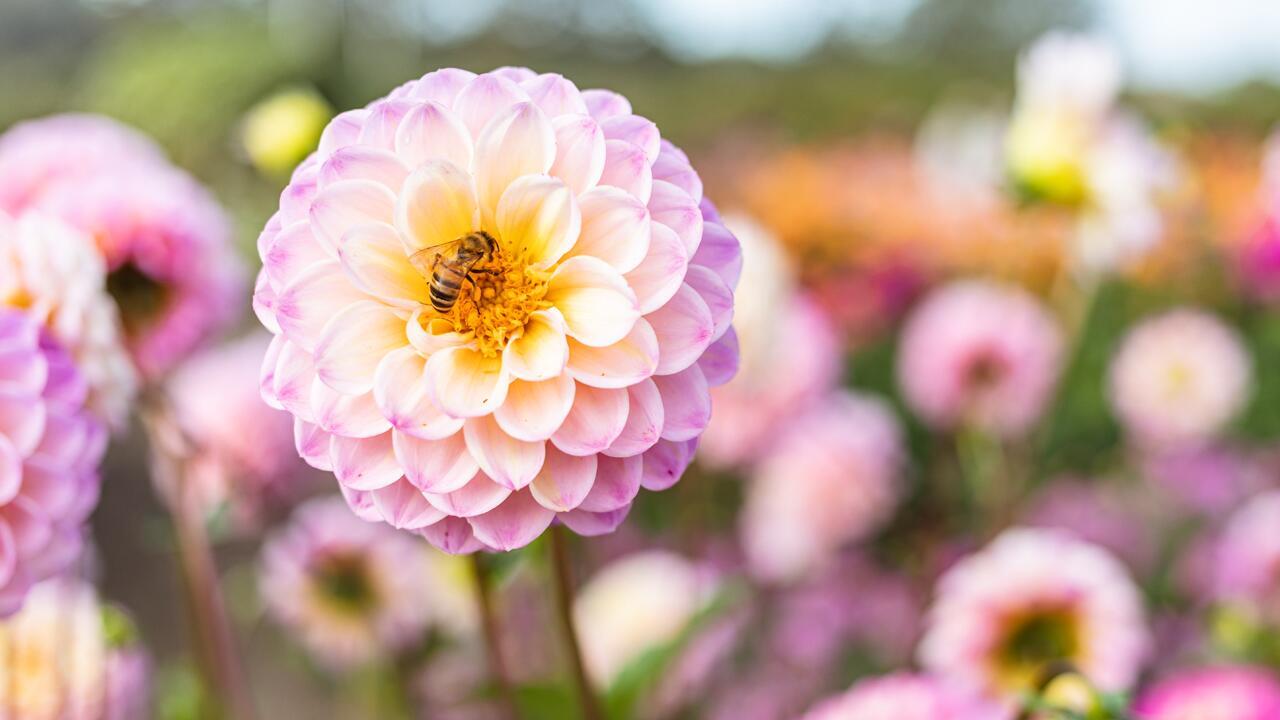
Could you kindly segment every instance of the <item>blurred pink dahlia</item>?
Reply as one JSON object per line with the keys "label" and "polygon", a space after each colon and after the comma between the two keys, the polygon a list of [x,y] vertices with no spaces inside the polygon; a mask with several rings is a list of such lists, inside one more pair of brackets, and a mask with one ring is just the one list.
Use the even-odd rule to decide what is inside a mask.
{"label": "blurred pink dahlia", "polygon": [[119,429],[125,421],[137,384],[135,371],[123,346],[117,308],[105,291],[103,261],[94,251],[89,238],[53,217],[37,212],[28,212],[12,220],[0,211],[0,305],[21,310],[48,328],[53,338],[69,351],[89,387],[88,405],[113,428]]}
{"label": "blurred pink dahlia", "polygon": [[208,512],[228,503],[234,522],[245,528],[259,525],[264,512],[288,506],[306,490],[308,476],[317,474],[299,460],[293,450],[293,424],[289,416],[266,406],[261,399],[258,384],[259,368],[271,338],[262,332],[197,353],[177,368],[168,386],[179,424],[197,446],[188,475]]}
{"label": "blurred pink dahlia", "polygon": [[996,696],[1011,698],[1038,685],[1046,669],[1057,663],[1069,663],[1105,691],[1126,690],[1135,680],[1150,646],[1140,593],[1119,561],[1101,548],[1052,530],[1017,528],[1005,532],[984,549],[958,562],[939,579],[918,654],[922,665],[929,671]]}
{"label": "blurred pink dahlia", "polygon": [[0,618],[21,608],[30,586],[64,570],[80,553],[85,520],[97,503],[100,479],[96,471],[106,445],[106,432],[101,422],[86,409],[87,384],[67,352],[30,316],[12,309],[0,309],[0,415]]}
{"label": "blurred pink dahlia", "polygon": [[1229,518],[1213,553],[1214,585],[1213,594],[1220,600],[1263,614],[1272,621],[1280,620],[1280,583],[1276,571],[1280,564],[1280,490],[1272,490],[1253,497]]}
{"label": "blurred pink dahlia", "polygon": [[139,369],[149,377],[158,376],[239,316],[245,271],[235,253],[227,220],[215,199],[189,175],[168,163],[158,148],[133,130],[106,118],[72,115],[46,118],[19,124],[0,138],[0,178],[12,166],[16,174],[0,181],[0,206],[15,212],[35,207],[54,215],[92,236],[107,263],[107,288],[119,304],[128,346]]}
{"label": "blurred pink dahlia", "polygon": [[1132,709],[1136,720],[1273,720],[1280,717],[1280,682],[1270,670],[1245,666],[1223,666],[1184,671],[1161,681],[1140,696]]}
{"label": "blurred pink dahlia", "polygon": [[[610,532],[622,520],[640,487],[663,490],[680,478],[710,417],[709,387],[729,380],[736,368],[736,347],[729,329],[740,257],[736,239],[722,227],[686,157],[620,96],[604,90],[580,91],[563,76],[506,68],[482,75],[450,69],[430,73],[366,107],[336,116],[323,134],[319,150],[298,168],[258,243],[264,263],[254,299],[260,319],[276,335],[265,360],[262,385],[267,402],[294,414],[298,450],[313,466],[333,470],[359,515],[416,531],[449,552],[514,549],[532,541],[556,518],[583,535]],[[430,268],[418,269],[409,257],[482,230],[495,241],[459,284],[456,303],[443,313],[432,308]]]}
{"label": "blurred pink dahlia", "polygon": [[434,614],[430,602],[423,601],[429,587],[427,548],[410,536],[380,524],[366,523],[353,516],[341,498],[327,497],[300,504],[288,524],[264,543],[259,571],[259,590],[271,616],[294,634],[320,665],[339,671],[412,647],[420,641]]}
{"label": "blurred pink dahlia", "polygon": [[1061,370],[1064,341],[1060,327],[1052,315],[1033,297],[1022,290],[980,281],[959,281],[932,292],[907,320],[899,349],[898,376],[907,403],[928,425],[945,429],[968,427],[1007,437],[1023,434],[1040,418],[1051,398]]}
{"label": "blurred pink dahlia", "polygon": [[740,530],[750,569],[759,578],[777,581],[794,580],[825,564],[843,545],[870,535],[888,520],[900,496],[899,475],[904,459],[900,429],[890,409],[878,399],[839,391],[793,420],[783,436],[761,461],[749,484]]}
{"label": "blurred pink dahlia", "polygon": [[1202,442],[1212,439],[1243,407],[1249,398],[1252,382],[1252,361],[1238,333],[1213,315],[1196,309],[1176,309],[1144,321],[1128,332],[1111,363],[1109,380],[1111,405],[1122,425],[1135,441],[1150,446],[1172,446]]}
{"label": "blurred pink dahlia", "polygon": [[934,677],[904,673],[864,679],[842,694],[822,701],[803,716],[803,720],[1006,720],[1011,716],[1007,710],[973,693]]}

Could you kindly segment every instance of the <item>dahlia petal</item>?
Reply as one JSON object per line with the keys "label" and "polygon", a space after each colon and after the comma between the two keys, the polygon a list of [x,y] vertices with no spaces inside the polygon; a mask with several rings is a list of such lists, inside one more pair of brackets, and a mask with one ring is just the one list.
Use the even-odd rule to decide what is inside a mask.
{"label": "dahlia petal", "polygon": [[272,335],[279,335],[281,331],[276,315],[275,307],[276,301],[276,295],[265,269],[259,271],[255,284],[252,305],[253,310],[257,318]]}
{"label": "dahlia petal", "polygon": [[23,466],[23,487],[19,495],[42,506],[48,515],[57,516],[66,514],[77,501],[77,496],[81,491],[81,483],[70,482],[65,469],[37,458],[29,458]]}
{"label": "dahlia petal", "polygon": [[352,226],[372,222],[392,223],[396,204],[396,195],[383,184],[370,180],[356,179],[336,181],[319,191],[311,203],[309,216],[312,229],[316,237],[333,249],[337,249],[343,236]]}
{"label": "dahlia petal", "polygon": [[318,426],[295,417],[294,426],[294,433],[295,447],[300,457],[309,465],[319,470],[328,471],[332,470],[329,453],[331,435]]}
{"label": "dahlia petal", "polygon": [[[4,520],[0,518],[0,593],[3,593],[14,580],[18,570],[18,554],[16,544],[11,530]],[[0,594],[0,612],[7,616],[13,613],[20,607],[25,596],[26,586],[25,583],[13,599]]]}
{"label": "dahlia petal", "polygon": [[387,432],[375,437],[358,439],[333,435],[330,445],[330,463],[339,482],[351,489],[365,491],[386,487],[403,476],[403,472],[394,453],[391,434]]}
{"label": "dahlia petal", "polygon": [[508,187],[518,178],[528,175],[545,175],[555,162],[556,153],[554,129],[546,115],[532,103],[524,102],[512,106],[492,119],[476,141],[475,170],[477,194],[485,221],[491,219]]}
{"label": "dahlia petal", "polygon": [[281,191],[280,200],[280,208],[277,218],[280,227],[286,226],[302,220],[309,220],[309,215],[311,204],[318,189],[318,177],[308,179],[296,179],[292,181]]}
{"label": "dahlia petal", "polygon": [[620,115],[628,115],[632,113],[631,103],[623,96],[612,91],[601,89],[590,89],[581,92],[581,94],[590,115],[598,121]]}
{"label": "dahlia petal", "polygon": [[730,329],[733,317],[734,299],[733,292],[719,275],[708,268],[698,265],[690,265],[684,282],[701,297],[710,311],[713,323],[712,343],[718,340]]}
{"label": "dahlia petal", "polygon": [[561,75],[553,73],[545,73],[522,82],[521,87],[528,95],[532,102],[538,106],[549,118],[568,114],[579,115],[587,115],[588,109],[576,85]]}
{"label": "dahlia petal", "polygon": [[282,291],[275,304],[276,316],[282,330],[289,340],[308,352],[313,351],[330,319],[348,305],[369,298],[352,284],[337,261],[331,260],[314,265],[296,278]]}
{"label": "dahlia petal", "polygon": [[579,195],[595,186],[603,172],[605,161],[605,141],[603,133],[593,119],[585,115],[564,115],[553,120],[556,137],[557,156],[548,174],[562,179],[575,195]]}
{"label": "dahlia petal", "polygon": [[566,366],[569,376],[586,385],[603,388],[620,388],[633,385],[653,375],[658,366],[659,356],[659,344],[652,325],[643,317],[636,320],[630,333],[617,343],[603,347],[591,347],[573,340],[569,341],[569,356]]}
{"label": "dahlia petal", "polygon": [[647,206],[654,221],[664,224],[675,232],[685,247],[687,256],[694,257],[701,241],[703,230],[703,218],[696,201],[683,190],[668,182],[655,180]]}
{"label": "dahlia petal", "polygon": [[430,503],[450,515],[468,518],[487,512],[496,507],[512,494],[511,490],[493,481],[481,472],[477,474],[461,488],[452,492],[440,494],[426,492],[425,496]]}
{"label": "dahlia petal", "polygon": [[382,358],[391,352],[408,346],[404,319],[382,304],[372,301],[362,301],[349,306],[331,319],[316,347],[315,364],[318,377],[332,388],[345,394],[358,395],[373,391],[375,373]]}
{"label": "dahlia petal", "polygon": [[679,187],[698,202],[702,201],[704,187],[701,179],[682,152],[668,142],[664,140],[659,155],[652,168],[654,180],[663,180]]}
{"label": "dahlia petal", "polygon": [[710,268],[718,274],[730,288],[736,288],[742,272],[742,257],[740,244],[736,237],[721,224],[710,222],[704,222],[701,241],[691,263]]}
{"label": "dahlia petal", "polygon": [[643,488],[652,491],[663,491],[674,485],[681,477],[692,461],[696,444],[695,440],[680,442],[660,440],[654,447],[644,453],[642,457],[644,466],[641,481]]}
{"label": "dahlia petal", "polygon": [[10,441],[17,452],[24,457],[30,455],[38,445],[45,428],[47,407],[41,398],[26,393],[0,390],[0,434]]}
{"label": "dahlia petal", "polygon": [[629,506],[640,490],[643,462],[640,456],[621,458],[610,457],[601,455],[598,459],[596,478],[590,491],[577,509],[589,512],[607,512]]}
{"label": "dahlia petal", "polygon": [[420,529],[416,531],[433,546],[442,551],[451,554],[466,554],[482,550],[485,546],[475,538],[470,525],[464,518],[448,516],[438,522]]}
{"label": "dahlia petal", "polygon": [[405,480],[401,479],[385,487],[370,492],[373,503],[382,519],[396,529],[417,530],[434,524],[447,517],[444,513],[430,504],[419,490]]}
{"label": "dahlia petal", "polygon": [[440,160],[448,162],[459,168],[469,168],[473,157],[473,146],[471,134],[463,123],[443,103],[427,102],[411,110],[405,117],[397,130],[395,141],[396,152],[412,170],[431,160]]}
{"label": "dahlia petal", "polygon": [[627,192],[646,205],[651,195],[653,181],[651,168],[643,148],[622,140],[605,140],[606,154],[605,167],[598,184],[617,187]]}
{"label": "dahlia petal", "polygon": [[693,365],[711,343],[715,332],[715,326],[711,311],[698,292],[685,283],[670,301],[645,317],[654,327],[659,347],[659,361],[655,375],[670,375]]}
{"label": "dahlia petal", "polygon": [[15,498],[22,488],[23,478],[22,455],[7,437],[0,435],[0,503],[6,503]]}
{"label": "dahlia petal", "polygon": [[410,263],[400,236],[392,226],[379,223],[353,227],[344,237],[339,252],[339,259],[346,273],[359,288],[387,303],[408,309],[416,309],[429,298],[429,288],[426,278]]}
{"label": "dahlia petal", "polygon": [[427,360],[426,369],[433,400],[446,413],[455,417],[477,417],[489,414],[503,403],[509,383],[509,377],[500,358],[487,358],[477,351],[466,346],[458,346],[443,349],[435,353]]}
{"label": "dahlia petal", "polygon": [[646,379],[627,388],[629,404],[627,422],[623,430],[610,446],[602,452],[606,455],[614,457],[630,457],[645,452],[659,441],[665,421],[665,410],[660,392],[652,379]]}
{"label": "dahlia petal", "polygon": [[447,108],[452,107],[461,90],[476,77],[475,73],[455,68],[446,68],[428,73],[416,82],[411,83],[407,97],[437,103]]}
{"label": "dahlia petal", "polygon": [[315,416],[315,422],[323,429],[334,434],[355,438],[366,438],[382,434],[391,428],[390,424],[378,408],[371,392],[360,395],[349,395],[335,391],[317,377],[311,384],[311,407]]}
{"label": "dahlia petal", "polygon": [[370,180],[381,184],[394,193],[398,193],[409,171],[397,155],[388,150],[364,145],[356,145],[340,149],[327,159],[321,167],[318,179],[318,187],[323,188],[342,180]]}
{"label": "dahlia petal", "polygon": [[443,494],[455,491],[466,485],[479,471],[479,466],[468,450],[462,432],[437,440],[422,440],[397,431],[392,431],[393,450],[409,482],[423,492]]}
{"label": "dahlia petal", "polygon": [[566,335],[566,324],[559,310],[553,308],[532,312],[521,335],[508,343],[503,352],[503,367],[515,378],[530,381],[546,380],[561,375],[567,362],[569,351]]}
{"label": "dahlia petal", "polygon": [[576,456],[565,454],[552,446],[547,448],[545,461],[539,473],[529,487],[531,496],[543,507],[556,512],[566,512],[578,507],[589,492],[594,483],[597,471],[597,455]]}
{"label": "dahlia petal", "polygon": [[651,220],[648,209],[632,196],[615,187],[605,186],[589,190],[579,198],[582,220],[581,232],[570,254],[599,257],[623,274],[629,272],[642,263],[649,250]]}
{"label": "dahlia petal", "polygon": [[530,483],[541,468],[545,455],[545,443],[520,441],[504,432],[492,417],[469,419],[464,426],[463,432],[467,447],[483,472],[495,482],[513,490],[522,489]]}
{"label": "dahlia petal", "polygon": [[330,155],[339,149],[356,143],[367,114],[366,109],[357,109],[340,113],[331,120],[322,133],[318,146],[318,155],[323,156]]}
{"label": "dahlia petal", "polygon": [[312,355],[293,342],[289,342],[283,335],[276,339],[281,341],[274,368],[270,374],[270,395],[280,406],[301,419],[309,421],[313,420],[313,413],[311,403],[311,387],[316,378],[316,374]]}
{"label": "dahlia petal", "polygon": [[348,508],[354,516],[361,520],[369,523],[384,522],[382,515],[375,503],[372,492],[355,490],[339,483],[338,485],[339,491]]}
{"label": "dahlia petal", "polygon": [[505,78],[491,73],[477,76],[467,83],[458,93],[452,105],[452,110],[468,129],[472,137],[478,139],[485,128],[495,116],[517,103],[528,101],[528,96],[517,84]]}
{"label": "dahlia petal", "polygon": [[403,119],[419,103],[406,99],[387,99],[376,101],[370,105],[358,139],[359,144],[387,151],[394,150],[397,130]]}
{"label": "dahlia petal", "polygon": [[558,515],[558,519],[567,527],[579,536],[592,537],[609,534],[615,531],[626,518],[630,510],[630,505],[607,512],[596,513],[580,510],[576,510]]}
{"label": "dahlia petal", "polygon": [[600,121],[600,126],[607,140],[620,140],[628,142],[640,148],[644,151],[647,163],[651,166],[659,157],[661,136],[657,126],[650,120],[641,116],[629,114],[610,117]]}
{"label": "dahlia petal", "polygon": [[334,259],[332,253],[314,237],[309,221],[302,220],[291,224],[278,232],[270,241],[268,246],[262,256],[264,270],[273,287],[282,288],[295,278],[299,277],[309,268],[319,263]]}
{"label": "dahlia petal", "polygon": [[572,407],[576,385],[570,376],[562,375],[541,382],[512,381],[505,402],[495,411],[493,417],[501,428],[508,434],[517,439],[532,442],[547,440],[561,425]]}
{"label": "dahlia petal", "polygon": [[600,347],[614,344],[628,335],[640,315],[636,302],[635,294],[618,272],[602,260],[586,256],[576,256],[565,261],[556,269],[549,281],[545,298],[563,314],[570,337],[585,345]]}
{"label": "dahlia petal", "polygon": [[578,384],[575,391],[573,406],[565,420],[552,436],[551,441],[562,451],[572,455],[581,456],[600,452],[609,447],[619,436],[626,424],[628,409],[627,391],[620,389],[601,389]]}
{"label": "dahlia petal", "polygon": [[54,535],[53,518],[39,505],[24,497],[18,497],[4,507],[4,522],[9,526],[18,555],[30,559],[45,548]]}
{"label": "dahlia petal", "polygon": [[626,273],[626,282],[636,293],[641,313],[648,314],[666,304],[679,290],[688,266],[688,258],[684,245],[671,229],[659,223],[651,223],[648,253],[638,267]]}
{"label": "dahlia petal", "polygon": [[435,247],[454,241],[479,227],[476,195],[471,175],[446,160],[430,160],[418,167],[406,181],[395,210],[395,225],[408,252],[412,253],[427,248]]}
{"label": "dahlia petal", "polygon": [[496,508],[488,512],[469,518],[476,539],[495,550],[508,551],[522,547],[530,543],[545,531],[554,517],[554,513],[538,504],[528,492],[518,492],[508,497]]}
{"label": "dahlia petal", "polygon": [[712,343],[699,359],[697,364],[704,374],[710,387],[714,387],[726,384],[736,375],[739,367],[740,355],[738,339],[734,327],[730,326],[725,334],[718,340]]}
{"label": "dahlia petal", "polygon": [[44,431],[39,443],[32,456],[66,467],[75,467],[79,462],[88,472],[96,469],[97,461],[101,459],[93,455],[94,424],[83,415],[72,412],[66,409],[50,406],[47,411]]}
{"label": "dahlia petal", "polygon": [[414,347],[405,347],[388,353],[379,363],[374,380],[374,399],[382,413],[397,430],[424,440],[430,440],[446,438],[461,430],[464,420],[446,415],[432,403],[425,374],[425,360]]}
{"label": "dahlia petal", "polygon": [[689,440],[698,437],[709,423],[712,409],[708,386],[704,375],[697,365],[693,365],[674,375],[655,376],[653,380],[662,396],[665,413],[664,424],[661,437],[666,440],[679,441]]}
{"label": "dahlia petal", "polygon": [[407,328],[408,337],[411,345],[424,357],[429,357],[439,350],[464,344],[470,340],[469,336],[456,332],[451,322],[442,318],[429,316],[424,309],[418,309],[410,318]]}
{"label": "dahlia petal", "polygon": [[490,71],[492,75],[504,78],[519,85],[531,81],[537,77],[537,73],[526,67],[512,66],[503,66]]}
{"label": "dahlia petal", "polygon": [[510,255],[525,259],[535,267],[547,269],[561,258],[577,241],[582,220],[574,195],[560,179],[543,175],[530,175],[518,178],[508,186],[498,202],[495,219],[501,243]]}

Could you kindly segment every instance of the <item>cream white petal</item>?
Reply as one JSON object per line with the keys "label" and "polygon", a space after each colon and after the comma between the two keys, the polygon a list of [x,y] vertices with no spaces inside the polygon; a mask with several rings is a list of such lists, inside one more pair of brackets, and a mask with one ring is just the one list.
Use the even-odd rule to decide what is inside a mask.
{"label": "cream white petal", "polygon": [[587,115],[588,109],[576,85],[561,75],[553,73],[546,73],[524,81],[520,85],[532,101],[550,117],[555,117],[568,114],[577,115]]}
{"label": "cream white petal", "polygon": [[390,223],[395,214],[396,196],[386,186],[376,181],[364,179],[336,181],[318,192],[312,201],[309,213],[310,222],[316,237],[333,249],[337,249],[344,234],[353,226],[373,222]]}
{"label": "cream white petal", "polygon": [[331,260],[335,257],[331,250],[316,239],[308,221],[304,220],[292,223],[275,234],[262,255],[264,269],[269,280],[275,288],[283,288],[311,267],[319,263]]}
{"label": "cream white petal", "polygon": [[397,155],[389,150],[363,145],[353,145],[337,151],[321,164],[317,184],[322,189],[342,180],[370,180],[381,184],[396,194],[410,171]]}
{"label": "cream white petal", "polygon": [[642,149],[648,164],[652,165],[659,157],[661,136],[657,126],[650,120],[642,116],[630,114],[613,116],[600,121],[600,125],[605,135],[606,139],[626,141]]}
{"label": "cream white petal", "polygon": [[424,495],[430,503],[448,514],[469,518],[489,511],[496,507],[512,494],[511,490],[495,482],[482,473],[478,473],[462,487],[449,493],[440,494],[428,492]]}
{"label": "cream white petal", "polygon": [[408,530],[417,530],[434,524],[447,517],[444,513],[429,503],[421,492],[404,478],[388,486],[374,490],[370,494],[379,516],[394,528]]}
{"label": "cream white petal", "polygon": [[380,363],[374,376],[374,399],[382,413],[394,427],[404,433],[425,440],[446,438],[461,430],[464,420],[449,416],[435,406],[430,397],[425,370],[425,360],[414,347],[405,347],[387,354]]}
{"label": "cream white petal", "polygon": [[585,115],[564,115],[553,120],[556,137],[557,155],[549,174],[564,181],[574,193],[579,195],[595,186],[603,172],[605,161],[605,138],[596,121]]}
{"label": "cream white petal", "polygon": [[444,160],[462,169],[470,168],[473,155],[473,142],[470,132],[457,116],[440,103],[427,102],[411,110],[405,117],[397,130],[395,140],[396,152],[410,168],[414,169],[431,160]]}
{"label": "cream white petal", "polygon": [[566,335],[566,324],[560,312],[555,308],[532,312],[520,336],[510,341],[503,353],[503,366],[512,377],[530,381],[546,380],[561,375],[567,362],[569,350]]}
{"label": "cream white petal", "polygon": [[646,451],[659,441],[665,422],[665,409],[660,392],[652,379],[646,379],[627,388],[629,405],[627,422],[623,430],[611,445],[602,453],[615,457],[629,457]]}
{"label": "cream white petal", "polygon": [[581,228],[581,214],[573,194],[560,179],[543,175],[530,175],[519,178],[507,188],[498,204],[495,220],[501,244],[510,256],[524,259],[536,268],[547,269],[561,258],[576,242]]}
{"label": "cream white petal", "polygon": [[462,489],[479,471],[479,467],[467,448],[463,434],[459,432],[447,437],[435,440],[426,440],[414,437],[399,431],[392,431],[393,449],[397,460],[403,469],[409,482],[423,492],[443,494]]}
{"label": "cream white petal", "polygon": [[528,175],[544,175],[551,169],[556,157],[556,138],[554,129],[544,113],[533,104],[525,102],[517,104],[500,113],[490,121],[477,140],[475,156],[475,171],[477,195],[486,222],[491,218],[508,187],[518,178]]}
{"label": "cream white petal", "polygon": [[338,262],[332,260],[313,265],[284,288],[275,303],[276,316],[285,335],[304,350],[313,351],[330,319],[344,308],[356,302],[367,300],[368,296],[357,288],[349,279]]}
{"label": "cream white petal", "polygon": [[328,432],[338,435],[357,438],[373,437],[391,429],[390,424],[378,408],[371,392],[361,395],[350,395],[341,393],[333,389],[317,377],[312,381],[310,397],[316,424]]}
{"label": "cream white petal", "polygon": [[529,100],[528,95],[511,80],[491,74],[485,74],[473,78],[458,92],[451,109],[468,129],[473,138],[477,138],[494,117],[517,103]]}
{"label": "cream white petal", "polygon": [[483,472],[495,482],[513,490],[518,490],[528,485],[540,470],[545,454],[545,442],[528,442],[517,439],[505,433],[492,417],[470,418],[464,426],[463,433],[468,448]]}
{"label": "cream white petal", "polygon": [[541,470],[530,486],[530,494],[543,507],[556,512],[566,512],[577,508],[590,491],[594,483],[597,470],[597,455],[575,456],[566,454],[551,445],[546,451],[546,457]]}
{"label": "cream white petal", "polygon": [[391,434],[387,432],[374,437],[358,439],[333,435],[330,442],[330,461],[336,478],[348,488],[365,491],[387,486],[404,476],[403,472],[393,452]]}
{"label": "cream white petal", "polygon": [[429,299],[428,280],[409,262],[407,252],[395,228],[382,222],[352,227],[345,236],[339,250],[339,259],[352,282],[366,292],[389,304],[409,310],[416,309]]}
{"label": "cream white petal", "polygon": [[479,228],[479,219],[475,191],[471,175],[454,164],[444,160],[431,160],[418,167],[407,179],[395,207],[395,224],[408,253],[451,242]]}
{"label": "cream white petal", "polygon": [[510,384],[505,402],[495,411],[493,417],[504,431],[513,437],[527,441],[542,441],[548,439],[560,427],[572,407],[576,384],[568,375],[560,376],[538,382],[514,381]]}
{"label": "cream white petal", "polygon": [[443,349],[433,354],[425,364],[433,401],[446,413],[455,417],[479,417],[493,412],[505,400],[509,379],[500,357],[486,358],[478,351],[465,346],[458,346]]}
{"label": "cream white petal", "polygon": [[347,306],[330,320],[317,344],[314,357],[318,377],[333,389],[352,395],[364,394],[373,390],[375,373],[382,358],[392,351],[408,346],[404,319],[385,305],[375,301],[361,301]]}
{"label": "cream white petal", "polygon": [[586,255],[600,258],[622,273],[630,272],[643,261],[649,250],[651,221],[648,209],[631,195],[615,187],[595,187],[578,198],[582,216],[582,224],[577,243],[570,252],[571,256]]}
{"label": "cream white petal", "polygon": [[673,298],[659,309],[645,316],[654,328],[659,346],[659,362],[655,374],[668,375],[683,370],[696,362],[713,340],[715,329],[714,320],[707,304],[693,288],[686,284],[681,286]]}
{"label": "cream white petal", "polygon": [[564,316],[569,336],[586,346],[601,347],[614,344],[629,334],[640,315],[635,294],[621,275],[604,261],[589,256],[577,256],[564,261],[551,276],[545,298]]}
{"label": "cream white petal", "polygon": [[573,405],[566,419],[552,436],[551,441],[561,450],[569,454],[581,456],[600,452],[608,448],[621,433],[626,423],[628,412],[628,399],[626,389],[601,389],[579,384],[576,389]]}
{"label": "cream white petal", "polygon": [[652,326],[645,318],[638,318],[628,336],[616,343],[602,347],[591,347],[573,340],[569,340],[569,358],[566,367],[568,375],[580,382],[594,387],[609,388],[627,387],[653,375],[659,364],[659,343]]}
{"label": "cream white petal", "polygon": [[703,217],[697,202],[683,190],[672,184],[664,181],[655,181],[647,206],[654,222],[661,223],[672,229],[684,244],[687,256],[693,257],[699,247],[703,232]]}
{"label": "cream white petal", "polygon": [[522,547],[533,541],[547,529],[554,518],[554,513],[535,502],[528,492],[517,492],[508,497],[497,507],[485,513],[469,518],[476,539],[495,550],[507,551]]}
{"label": "cream white petal", "polygon": [[617,187],[629,193],[639,201],[647,204],[651,194],[653,181],[651,167],[642,148],[624,140],[606,140],[606,154],[605,167],[598,184]]}
{"label": "cream white petal", "polygon": [[650,242],[647,254],[639,266],[625,275],[626,281],[636,294],[641,312],[647,314],[665,305],[679,289],[686,273],[689,261],[683,244],[671,229],[659,223],[652,223],[650,229]]}

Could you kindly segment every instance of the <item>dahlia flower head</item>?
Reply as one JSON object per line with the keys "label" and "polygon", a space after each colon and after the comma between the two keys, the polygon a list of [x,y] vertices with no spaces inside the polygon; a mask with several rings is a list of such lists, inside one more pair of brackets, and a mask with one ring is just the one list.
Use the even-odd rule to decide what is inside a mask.
{"label": "dahlia flower head", "polygon": [[1182,307],[1142,321],[1126,334],[1109,367],[1109,398],[1114,413],[1131,438],[1142,445],[1153,447],[1195,444],[1211,440],[1244,408],[1252,388],[1252,361],[1241,337],[1235,330],[1208,312]]}
{"label": "dahlia flower head", "polygon": [[[580,91],[559,75],[507,67],[481,76],[453,68],[432,72],[362,109],[341,113],[325,128],[318,151],[298,168],[259,240],[264,267],[258,279],[254,308],[275,337],[265,359],[261,387],[268,403],[293,413],[298,450],[310,464],[333,471],[360,516],[416,531],[446,551],[509,550],[530,543],[556,519],[580,534],[608,533],[620,523],[639,489],[664,490],[680,478],[711,415],[710,386],[725,383],[735,372],[737,352],[729,326],[741,260],[737,241],[721,224],[687,158],[619,95],[603,90]],[[429,272],[415,268],[409,257],[482,230],[497,246],[474,265],[448,312],[433,310]]]}
{"label": "dahlia flower head", "polygon": [[[797,291],[794,269],[779,241],[765,228],[749,217],[728,215],[725,222],[740,241],[742,250],[742,285],[753,290],[735,299],[734,321],[726,336],[738,345],[739,371],[728,384],[712,389],[713,403],[718,409],[699,444],[700,459],[716,467],[744,466],[761,460],[777,438],[777,418],[796,416],[821,400],[838,382],[841,365],[841,350],[833,322],[812,298]],[[779,315],[787,318],[787,322],[777,322]]]}
{"label": "dahlia flower head", "polygon": [[750,570],[758,578],[771,581],[793,581],[825,565],[844,545],[867,537],[888,522],[901,494],[900,475],[905,457],[900,428],[890,408],[873,397],[837,391],[794,420],[783,436],[757,466],[750,479],[740,525],[740,535]]}
{"label": "dahlia flower head", "polygon": [[343,499],[333,496],[315,499],[298,506],[288,523],[264,542],[259,570],[259,590],[270,616],[288,630],[321,666],[334,670],[344,670],[381,658],[392,651],[409,648],[421,640],[433,617],[429,567],[424,544],[383,524],[367,523],[352,515]]}
{"label": "dahlia flower head", "polygon": [[1214,585],[1213,593],[1219,600],[1266,614],[1271,621],[1280,620],[1280,583],[1276,579],[1275,569],[1280,565],[1280,539],[1276,530],[1280,521],[1280,491],[1272,490],[1251,498],[1229,518],[1213,551]]}
{"label": "dahlia flower head", "polygon": [[1162,680],[1141,695],[1132,709],[1136,720],[1271,720],[1280,716],[1280,682],[1272,672],[1264,668],[1245,666],[1218,666],[1182,671]]}
{"label": "dahlia flower head", "polygon": [[928,425],[940,430],[976,429],[1006,438],[1025,434],[1042,416],[1057,384],[1062,369],[1064,341],[1059,323],[1040,302],[1023,290],[978,280],[962,280],[946,285],[927,296],[906,321],[899,348],[897,374],[907,405]]}
{"label": "dahlia flower head", "polygon": [[34,207],[61,219],[93,238],[108,267],[107,287],[119,305],[130,352],[139,370],[147,377],[158,377],[237,318],[245,286],[245,270],[235,253],[228,220],[212,195],[189,175],[169,163],[156,145],[135,131],[103,116],[62,115],[20,123],[0,138],[0,208],[16,213]]}
{"label": "dahlia flower head", "polygon": [[959,561],[939,579],[918,652],[921,665],[930,672],[995,697],[1016,700],[1019,693],[1033,689],[1049,666],[1061,662],[1069,663],[1103,691],[1125,691],[1135,681],[1151,646],[1140,593],[1121,563],[1103,549],[1056,530],[1014,528],[1003,533],[982,550]]}
{"label": "dahlia flower head", "polygon": [[5,369],[0,380],[0,536],[0,618],[19,610],[32,585],[66,569],[80,554],[85,521],[98,501],[100,481],[97,468],[105,450],[107,433],[101,421],[85,408],[88,386],[70,356],[35,319],[21,311],[0,308],[0,361]]}
{"label": "dahlia flower head", "polygon": [[971,691],[929,675],[899,673],[891,675],[868,678],[860,681],[844,693],[822,701],[805,714],[803,720],[1009,720],[1010,714],[1006,709]]}
{"label": "dahlia flower head", "polygon": [[712,571],[674,553],[658,550],[647,550],[624,556],[603,567],[581,587],[574,602],[574,620],[588,676],[598,688],[607,688],[632,663],[649,651],[676,640],[700,611],[708,607],[718,588],[718,580]]}
{"label": "dahlia flower head", "polygon": [[260,331],[240,339],[195,353],[174,371],[167,386],[179,424],[196,447],[187,478],[205,510],[211,513],[226,504],[237,527],[247,529],[258,526],[270,510],[288,506],[308,489],[308,477],[317,474],[299,459],[293,449],[293,424],[289,416],[263,404],[258,387],[259,369],[271,337]]}
{"label": "dahlia flower head", "polygon": [[136,372],[125,349],[116,305],[105,290],[105,267],[88,237],[49,215],[32,210],[12,219],[0,210],[0,306],[18,309],[47,327],[54,340],[67,349],[87,382],[89,407],[114,430],[123,426],[137,386]]}

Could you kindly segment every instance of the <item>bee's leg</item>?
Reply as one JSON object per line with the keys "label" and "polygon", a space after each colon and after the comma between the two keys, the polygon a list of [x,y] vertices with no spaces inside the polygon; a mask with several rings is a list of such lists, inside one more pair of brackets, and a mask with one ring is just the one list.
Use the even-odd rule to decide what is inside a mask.
{"label": "bee's leg", "polygon": [[502,274],[500,270],[496,268],[472,268],[469,273],[476,273],[490,275],[497,275]]}

